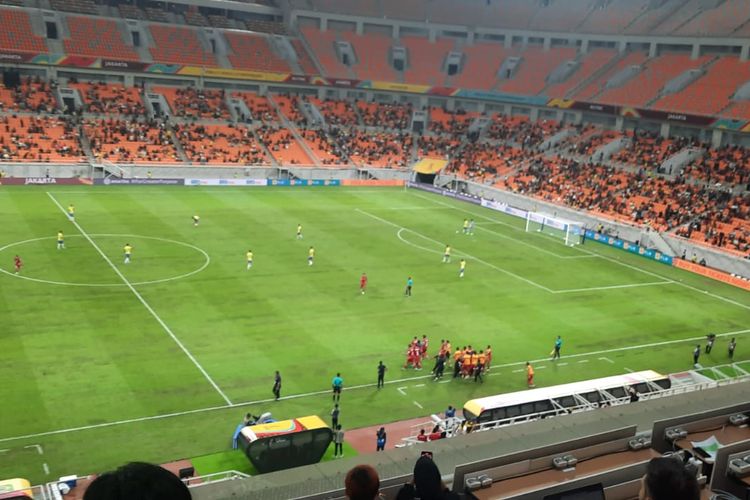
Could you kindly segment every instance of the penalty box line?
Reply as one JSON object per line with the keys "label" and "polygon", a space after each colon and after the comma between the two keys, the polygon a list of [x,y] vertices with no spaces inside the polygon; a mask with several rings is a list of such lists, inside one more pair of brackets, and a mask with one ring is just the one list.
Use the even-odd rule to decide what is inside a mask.
{"label": "penalty box line", "polygon": [[[135,418],[43,432],[10,437],[0,438],[0,443],[43,437],[118,426],[127,424],[166,419],[170,418],[249,406],[274,402],[275,398],[269,398],[258,400],[196,409],[151,416]],[[617,352],[642,349],[667,345],[705,340],[706,336],[701,336],[639,345],[566,355],[562,359],[583,358]],[[280,400],[288,400],[299,399],[326,394],[330,394],[330,389],[280,397]],[[386,385],[398,384],[411,381],[432,378],[432,375],[421,375],[393,380],[385,381]],[[750,333],[750,329],[720,333],[716,337],[728,337]],[[494,369],[525,365],[526,361],[520,361],[501,364],[492,364]],[[367,383],[344,388],[344,392],[352,390],[376,387],[377,383]],[[529,360],[530,363],[537,363],[549,361],[551,357],[547,356],[543,358]],[[498,372],[488,372],[485,376],[500,374]],[[624,371],[631,371],[626,367]]]}
{"label": "penalty box line", "polygon": [[[579,246],[575,249],[586,254],[597,257],[618,265],[664,280],[668,282],[691,290],[697,293],[707,294],[711,297],[744,309],[750,310],[750,305],[743,304],[722,295],[707,291],[685,283],[681,281],[674,280],[659,273],[652,272],[626,263],[595,251],[584,249]],[[508,227],[517,231],[525,232],[524,230],[488,216],[481,214],[462,208],[453,206],[440,200],[436,200],[422,194],[412,193],[412,195],[433,203],[445,206],[452,206],[455,210],[473,215]]]}
{"label": "penalty box line", "polygon": [[[77,221],[71,219],[71,221],[80,233],[93,247],[112,269],[115,273],[146,309],[162,328],[173,340],[228,405],[233,406],[232,402],[193,355],[180,340],[131,283],[93,240]],[[67,214],[62,206],[50,192],[46,192],[48,196],[59,209],[67,216]]]}

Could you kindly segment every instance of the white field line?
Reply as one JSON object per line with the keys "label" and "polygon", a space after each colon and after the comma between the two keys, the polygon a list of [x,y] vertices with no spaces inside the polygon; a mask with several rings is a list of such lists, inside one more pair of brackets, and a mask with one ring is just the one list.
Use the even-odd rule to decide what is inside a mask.
{"label": "white field line", "polygon": [[[530,285],[548,292],[552,293],[553,291],[547,287],[502,268],[464,252],[458,252],[456,248],[456,253],[458,253],[507,275],[524,282]],[[402,226],[360,209],[356,207],[355,211],[364,215],[401,230],[408,231],[428,241],[441,245],[442,243],[418,232]],[[425,250],[425,248],[415,245],[400,238],[403,241],[419,249]]]}
{"label": "white field line", "polygon": [[45,473],[45,475],[49,475],[50,474],[50,470],[48,465],[46,462],[42,464],[43,469]]}
{"label": "white field line", "polygon": [[[598,257],[618,265],[623,266],[642,273],[665,280],[674,282],[674,284],[690,289],[696,292],[708,295],[715,299],[723,301],[744,309],[750,310],[750,305],[741,303],[723,296],[706,291],[679,281],[675,281],[658,273],[653,272],[631,265],[601,254],[587,250],[578,245],[575,249],[589,255]],[[458,207],[453,206],[454,210],[474,215],[521,232],[525,232],[523,229],[493,218],[468,210]],[[418,193],[412,193],[412,195],[444,206],[452,206],[449,204]]]}
{"label": "white field line", "polygon": [[[0,438],[0,443],[77,432],[156,420],[160,420],[189,415],[256,405],[273,402],[276,398],[267,398],[265,399],[183,411],[151,416],[135,418],[43,432],[31,434]],[[587,357],[616,352],[631,350],[636,350],[672,344],[692,342],[699,340],[705,340],[705,336],[680,339],[632,346],[575,354],[567,355],[566,359],[581,357]],[[284,396],[280,400],[297,399],[326,394],[330,394],[330,389]],[[388,381],[384,384],[397,384],[416,380],[432,378],[434,375],[421,375]],[[716,337],[728,337],[750,333],[750,329],[720,333]],[[492,365],[492,370],[499,368],[525,365],[527,360],[509,363]],[[351,390],[376,387],[377,383],[368,383],[344,388],[344,392]],[[528,361],[532,363],[549,361],[548,357]],[[485,376],[502,374],[499,372],[493,371],[485,374]],[[624,368],[625,371],[634,372],[628,368]],[[557,363],[558,366],[563,366],[563,363]],[[399,388],[406,389],[407,385]],[[447,384],[449,381],[440,381]]]}
{"label": "white field line", "polygon": [[405,389],[407,389],[407,387],[405,386],[401,387],[398,387],[397,390],[401,395],[406,396]]}
{"label": "white field line", "polygon": [[607,357],[600,357],[597,359],[605,361],[609,363],[614,364],[615,362],[609,358]]}
{"label": "white field line", "polygon": [[630,373],[634,373],[634,370],[631,369],[627,367],[624,367],[624,370]]}
{"label": "white field line", "polygon": [[587,363],[590,361],[587,359],[582,359],[577,361],[579,363]]}
{"label": "white field line", "polygon": [[[642,283],[585,288],[556,290],[548,289],[545,291],[555,294],[575,293],[597,291],[602,291],[616,289],[623,289],[659,285],[672,284],[672,281],[660,281],[658,282]],[[442,256],[443,252],[436,249],[425,247],[412,242],[403,237],[402,234],[405,231],[415,233],[421,237],[426,238],[422,235],[412,230],[405,228],[400,228],[397,232],[397,238],[404,243],[415,248],[428,252]],[[460,256],[462,255],[478,261],[495,269],[499,269],[491,264],[482,261],[468,254],[462,252],[456,251],[456,255]]]}
{"label": "white field line", "polygon": [[556,363],[557,366],[566,366],[569,364],[566,362],[559,362],[561,363]]}
{"label": "white field line", "polygon": [[42,446],[37,444],[32,444],[34,445],[30,445],[24,446],[24,449],[34,448],[36,450],[39,455],[43,455],[44,453]]}
{"label": "white field line", "polygon": [[[122,281],[141,303],[157,322],[179,347],[213,387],[226,403],[230,406],[233,405],[231,401],[192,354],[177,337],[168,326],[135,288],[122,273],[117,267],[77,222],[74,220],[71,221],[80,233],[93,247],[108,264]],[[47,192],[48,196],[67,218],[67,212],[51,193]]]}
{"label": "white field line", "polygon": [[[479,217],[488,221],[514,229],[525,233],[526,231],[507,223],[473,211],[464,209],[436,199],[416,193],[412,193],[412,195],[452,209]],[[537,245],[519,240],[501,233],[477,226],[484,231],[512,241],[515,243],[526,246],[535,250],[555,257],[564,259],[587,258],[591,258],[591,255],[577,256],[569,256],[561,255],[555,252],[542,248]],[[577,247],[573,249],[580,251]]]}
{"label": "white field line", "polygon": [[423,409],[423,406],[419,403],[417,401],[413,401],[413,404],[418,407],[418,408]]}
{"label": "white field line", "polygon": [[671,280],[669,281],[663,281],[655,282],[641,283],[595,287],[586,288],[570,289],[555,290],[551,293],[558,294],[573,293],[593,291],[600,291],[618,289],[625,289],[649,286],[668,285],[676,283]]}

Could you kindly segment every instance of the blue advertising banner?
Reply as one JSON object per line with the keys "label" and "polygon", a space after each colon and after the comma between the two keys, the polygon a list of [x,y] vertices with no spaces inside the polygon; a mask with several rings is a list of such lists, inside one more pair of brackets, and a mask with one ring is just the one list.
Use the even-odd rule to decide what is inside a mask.
{"label": "blue advertising banner", "polygon": [[633,243],[610,236],[598,233],[592,230],[586,230],[586,238],[613,247],[657,261],[671,266],[673,263],[673,258],[658,251],[637,245]]}

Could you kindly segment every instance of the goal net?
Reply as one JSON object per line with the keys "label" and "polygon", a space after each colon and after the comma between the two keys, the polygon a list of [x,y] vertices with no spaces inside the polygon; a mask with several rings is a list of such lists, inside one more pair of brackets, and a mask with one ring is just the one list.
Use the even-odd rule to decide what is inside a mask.
{"label": "goal net", "polygon": [[582,223],[570,221],[546,214],[542,213],[528,211],[526,219],[526,232],[538,232],[549,235],[557,239],[563,240],[566,245],[571,246],[579,244],[585,229]]}

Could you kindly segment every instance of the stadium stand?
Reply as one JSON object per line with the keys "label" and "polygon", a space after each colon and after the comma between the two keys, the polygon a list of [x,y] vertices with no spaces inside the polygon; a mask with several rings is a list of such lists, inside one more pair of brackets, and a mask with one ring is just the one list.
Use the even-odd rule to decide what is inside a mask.
{"label": "stadium stand", "polygon": [[438,133],[447,133],[453,135],[462,135],[466,133],[472,121],[479,116],[479,113],[473,112],[467,112],[460,110],[454,112],[450,112],[442,108],[436,107],[431,107],[429,111],[429,124],[428,129],[433,132]]}
{"label": "stadium stand", "polygon": [[343,154],[336,143],[327,136],[326,132],[321,129],[300,129],[299,131],[302,138],[305,143],[315,156],[320,159],[323,165],[332,165],[341,164],[343,159]]}
{"label": "stadium stand", "polygon": [[351,43],[357,57],[357,62],[352,66],[352,70],[359,79],[368,80],[396,81],[397,77],[396,72],[389,60],[390,52],[393,42],[392,38],[386,35],[375,33],[371,33],[364,36],[361,36],[351,32],[342,32],[340,35],[342,39]]}
{"label": "stadium stand", "polygon": [[78,90],[84,102],[86,111],[91,113],[108,114],[116,114],[140,116],[145,115],[145,109],[141,98],[140,89],[132,87],[125,87],[119,84],[109,84],[93,82],[70,82],[69,86]]}
{"label": "stadium stand", "polygon": [[270,165],[270,161],[250,130],[246,128],[227,125],[182,124],[175,126],[175,132],[189,160],[195,163],[209,164]]}
{"label": "stadium stand", "polygon": [[349,68],[340,61],[336,52],[334,44],[337,39],[336,33],[329,31],[322,32],[315,27],[302,27],[301,32],[317,58],[321,65],[325,75],[340,78],[348,78],[352,75]]}
{"label": "stadium stand", "polygon": [[446,75],[443,71],[444,60],[448,52],[454,48],[454,41],[441,38],[432,43],[426,38],[414,36],[402,36],[401,42],[408,52],[408,60],[407,67],[403,73],[405,81],[412,84],[443,85]]}
{"label": "stadium stand", "polygon": [[57,112],[57,103],[53,95],[49,84],[37,78],[23,78],[20,85],[13,89],[5,89],[4,95],[11,100],[7,103],[8,108],[14,110],[53,113]]}
{"label": "stadium stand", "polygon": [[605,89],[607,81],[621,71],[629,66],[642,64],[647,58],[647,54],[640,52],[629,52],[620,58],[614,65],[593,81],[580,90],[576,92],[572,97],[579,100],[590,101],[592,98]]}
{"label": "stadium stand", "polygon": [[574,30],[581,22],[581,20],[586,18],[592,4],[591,0],[570,0],[566,2],[548,2],[539,6],[536,10],[535,14],[529,23],[529,28],[534,30],[551,31],[561,31],[565,32]]}
{"label": "stadium stand", "polygon": [[122,3],[118,5],[118,10],[121,17],[128,19],[147,20],[148,18],[145,12],[141,9],[135,5]]}
{"label": "stadium stand", "polygon": [[0,32],[0,48],[8,50],[26,52],[43,53],[47,51],[47,47],[43,38],[35,35],[33,33],[29,16],[25,11],[14,9],[0,8],[0,24],[3,28]]}
{"label": "stadium stand", "polygon": [[71,163],[83,160],[83,154],[79,142],[78,133],[74,124],[71,120],[61,117],[36,117],[25,115],[13,116],[0,116],[0,155],[3,161],[13,161]]}
{"label": "stadium stand", "polygon": [[94,15],[99,15],[100,13],[95,3],[91,0],[50,0],[50,5],[53,10]]}
{"label": "stadium stand", "polygon": [[648,0],[616,0],[608,2],[596,2],[594,6],[583,19],[581,23],[577,25],[576,30],[589,33],[602,33],[611,34],[620,33],[643,12],[653,3]]}
{"label": "stadium stand", "polygon": [[325,119],[328,125],[342,125],[353,126],[359,124],[359,118],[357,112],[352,103],[348,101],[328,100],[322,101],[316,98],[307,98],[307,100],[318,108]]}
{"label": "stadium stand", "polygon": [[375,103],[375,102],[370,103],[358,101],[357,106],[363,122],[367,126],[378,126],[387,129],[394,129],[403,130],[408,128],[411,121],[412,112],[412,108],[411,104],[402,105],[396,104]]}
{"label": "stadium stand", "polygon": [[671,111],[679,111],[699,114],[716,115],[726,108],[731,98],[739,86],[750,80],[750,62],[743,62],[735,57],[728,56],[720,58],[710,66],[708,72],[681,91],[661,98],[654,104],[653,108]]}
{"label": "stadium stand", "polygon": [[701,36],[710,35],[712,36],[733,34],[737,29],[745,25],[750,18],[750,11],[748,11],[747,4],[744,0],[728,0],[716,3],[712,8],[702,10],[701,14],[694,17],[674,30],[672,34],[677,35]]}
{"label": "stadium stand", "polygon": [[684,138],[666,139],[656,134],[645,131],[641,132],[628,131],[626,135],[629,139],[629,144],[613,156],[612,160],[635,165],[644,168],[656,169],[661,166],[664,161],[671,156],[688,145],[689,140]]}
{"label": "stadium stand", "polygon": [[189,9],[182,14],[187,24],[190,25],[202,27],[207,27],[211,26],[211,25],[206,17],[198,11]]}
{"label": "stadium stand", "polygon": [[117,59],[137,61],[139,57],[133,48],[125,44],[114,20],[76,16],[68,16],[67,20],[71,38],[64,41],[66,53],[76,55],[82,55],[96,57],[107,57]]}
{"label": "stadium stand", "polygon": [[296,124],[306,124],[306,119],[300,111],[297,105],[300,98],[296,96],[281,95],[275,94],[273,98],[285,118]]}
{"label": "stadium stand", "polygon": [[611,104],[644,107],[652,100],[658,96],[662,88],[671,80],[688,70],[698,68],[710,60],[711,56],[705,56],[692,60],[690,55],[678,54],[666,54],[648,60],[644,65],[642,71],[619,87],[606,90],[597,97],[596,101]]}
{"label": "stadium stand", "polygon": [[289,131],[281,129],[264,126],[258,129],[257,134],[261,141],[268,149],[276,161],[281,164],[300,165],[311,165],[314,163],[312,159],[293,136]]}
{"label": "stadium stand", "polygon": [[149,20],[157,22],[168,23],[169,21],[165,11],[159,8],[151,7],[145,7],[146,16]]}
{"label": "stadium stand", "polygon": [[617,52],[613,50],[601,49],[595,49],[583,56],[579,56],[580,64],[579,68],[568,78],[564,81],[559,83],[549,85],[545,92],[546,95],[557,98],[565,98],[579,83],[589,79],[617,56]]}
{"label": "stadium stand", "polygon": [[247,69],[280,72],[289,72],[291,70],[288,64],[285,60],[274,53],[269,44],[266,36],[233,31],[224,32],[224,35],[232,52],[228,56],[233,67],[239,69]]}
{"label": "stadium stand", "polygon": [[483,89],[491,89],[497,84],[498,80],[497,75],[502,63],[512,52],[506,51],[504,47],[498,43],[488,42],[479,42],[472,45],[465,45],[460,49],[464,56],[463,68],[461,72],[453,77],[452,81],[453,85],[457,87]]}
{"label": "stadium stand", "polygon": [[245,20],[245,25],[248,30],[257,32],[282,35],[288,35],[289,33],[285,25],[280,22],[258,19]]}
{"label": "stadium stand", "polygon": [[164,95],[172,110],[173,114],[177,117],[199,119],[217,119],[228,120],[230,116],[225,103],[225,94],[223,90],[196,89],[192,87],[179,88],[175,87],[153,87],[152,91]]}
{"label": "stadium stand", "polygon": [[278,116],[274,108],[271,106],[266,97],[260,96],[254,93],[248,92],[233,92],[232,96],[243,100],[252,114],[254,120],[266,123],[274,122],[278,120]]}
{"label": "stadium stand", "polygon": [[546,50],[536,47],[529,47],[521,53],[522,59],[518,70],[511,79],[505,80],[500,84],[499,89],[506,92],[531,95],[539,94],[546,86],[546,80],[550,73],[564,61],[575,58],[576,49],[563,47]]}
{"label": "stadium stand", "polygon": [[192,28],[154,24],[149,27],[155,45],[149,49],[155,61],[176,64],[189,64],[201,66],[216,66],[216,61],[214,55],[205,51],[195,32]]}
{"label": "stadium stand", "polygon": [[294,38],[291,42],[297,56],[297,61],[304,74],[309,75],[313,75],[320,74],[314,63],[310,55],[305,48],[301,40]]}
{"label": "stadium stand", "polygon": [[181,161],[178,155],[172,139],[172,134],[164,123],[152,120],[142,121],[119,119],[109,119],[105,120],[85,120],[83,126],[84,132],[90,140],[92,152],[96,158],[109,160],[116,163],[177,163]]}
{"label": "stadium stand", "polygon": [[366,132],[358,130],[341,131],[337,129],[334,134],[342,149],[354,163],[360,166],[395,168],[402,168],[409,166],[413,140],[412,136],[406,133]]}

